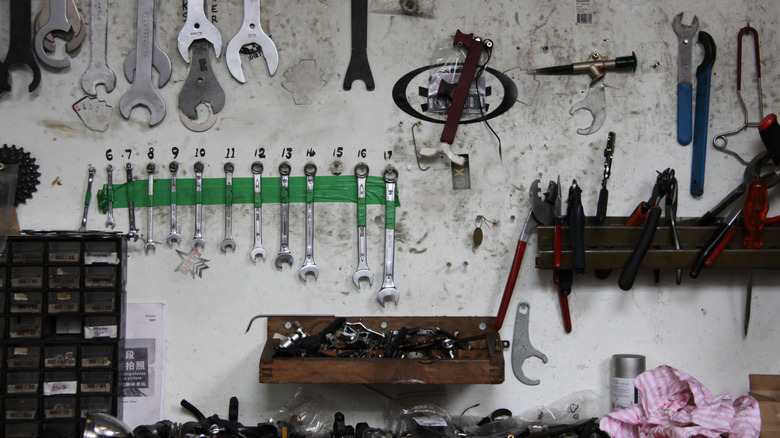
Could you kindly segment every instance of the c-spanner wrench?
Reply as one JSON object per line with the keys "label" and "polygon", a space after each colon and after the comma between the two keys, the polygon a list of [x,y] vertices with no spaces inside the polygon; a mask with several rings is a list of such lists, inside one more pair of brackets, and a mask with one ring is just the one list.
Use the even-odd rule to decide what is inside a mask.
{"label": "c-spanner wrench", "polygon": [[291,267],[294,260],[289,248],[289,176],[292,168],[288,162],[284,162],[279,165],[280,181],[280,201],[281,223],[281,245],[280,250],[275,260],[276,269],[282,270],[282,263],[288,263]]}
{"label": "c-spanner wrench", "polygon": [[221,34],[217,28],[206,15],[204,11],[204,0],[188,0],[187,5],[187,15],[186,20],[177,38],[178,48],[180,54],[187,64],[190,62],[189,48],[192,43],[197,40],[204,39],[211,43],[214,47],[216,57],[219,58],[222,48],[222,39]]}
{"label": "c-spanner wrench", "polygon": [[88,212],[92,195],[92,188],[94,177],[96,170],[94,167],[90,166],[88,170],[88,185],[85,198],[84,205],[83,214],[79,231],[86,231],[87,227],[87,222]]}
{"label": "c-spanner wrench", "polygon": [[355,170],[355,174],[357,181],[357,220],[358,242],[358,251],[359,261],[357,269],[353,277],[353,281],[357,288],[360,289],[360,279],[367,279],[372,286],[374,277],[367,264],[366,207],[366,181],[369,169],[366,164],[361,162],[356,165]]}
{"label": "c-spanner wrench", "polygon": [[270,75],[273,76],[278,66],[278,52],[274,43],[270,38],[262,29],[260,23],[260,0],[244,0],[244,16],[241,28],[229,42],[226,51],[226,61],[230,72],[233,77],[241,83],[246,83],[241,65],[240,51],[243,46],[253,44],[260,46],[262,55],[265,59]]}
{"label": "c-spanner wrench", "polygon": [[148,183],[148,195],[147,218],[147,237],[145,245],[145,252],[149,252],[151,250],[155,250],[155,243],[153,239],[153,212],[154,190],[154,174],[156,167],[154,163],[149,163],[146,168],[147,169]]}
{"label": "c-spanner wrench", "polygon": [[33,42],[33,47],[36,54],[42,63],[50,67],[60,69],[69,67],[71,63],[67,56],[59,59],[50,57],[44,48],[44,39],[46,35],[55,32],[60,32],[68,35],[72,30],[72,25],[68,20],[66,0],[49,0],[49,6],[50,14],[48,22],[36,33]]}
{"label": "c-spanner wrench", "polygon": [[384,170],[385,192],[385,246],[384,279],[382,287],[377,295],[378,302],[383,308],[386,298],[392,297],[397,306],[400,295],[394,283],[394,242],[396,186],[398,175],[397,170],[390,165]]}
{"label": "c-spanner wrench", "polygon": [[305,260],[299,272],[300,277],[305,283],[307,274],[313,274],[316,280],[318,277],[318,268],[314,261],[314,178],[316,174],[317,168],[313,163],[307,163],[304,168],[304,172],[306,176],[306,222],[305,227],[306,239]]}
{"label": "c-spanner wrench", "polygon": [[134,201],[135,197],[132,171],[133,166],[130,162],[125,165],[127,180],[127,189],[129,221],[129,231],[127,236],[128,240],[133,238],[133,241],[137,241],[139,237],[138,230],[135,223]]}
{"label": "c-spanner wrench", "polygon": [[113,167],[110,163],[106,168],[107,174],[107,216],[106,227],[113,229],[116,227],[116,223],[114,219],[113,212],[114,195],[113,184]]}
{"label": "c-spanner wrench", "polygon": [[91,0],[90,44],[91,54],[90,63],[86,72],[82,75],[81,82],[82,89],[89,95],[96,95],[97,91],[96,86],[102,84],[105,88],[106,92],[109,93],[115,88],[116,80],[116,74],[108,67],[107,60],[107,33],[108,11],[108,0]]}
{"label": "c-spanner wrench", "polygon": [[529,319],[530,305],[526,302],[521,302],[518,306],[516,315],[515,328],[512,345],[512,365],[513,371],[518,380],[527,385],[537,385],[541,382],[537,379],[532,379],[525,376],[522,367],[526,359],[533,357],[537,357],[544,363],[548,362],[547,356],[533,347],[530,342],[529,331]]}
{"label": "c-spanner wrench", "polygon": [[253,174],[254,184],[254,246],[250,253],[250,259],[255,263],[257,256],[261,256],[264,260],[266,257],[266,252],[263,247],[262,242],[262,192],[261,183],[263,168],[262,162],[257,161],[252,164],[251,169]]}
{"label": "c-spanner wrench", "polygon": [[234,167],[232,163],[229,162],[224,165],[225,177],[225,236],[220,246],[222,252],[225,253],[228,247],[235,251],[236,243],[232,236],[232,200],[233,196],[232,177]]}
{"label": "c-spanner wrench", "polygon": [[177,229],[177,178],[178,164],[176,161],[172,161],[169,165],[169,169],[171,173],[170,183],[171,181],[170,196],[170,232],[166,240],[167,245],[172,247],[174,243],[179,243],[181,239]]}
{"label": "c-spanner wrench", "polygon": [[606,118],[606,101],[605,88],[603,79],[599,79],[589,87],[587,96],[581,101],[573,105],[570,109],[570,115],[572,115],[577,111],[583,109],[589,111],[592,115],[593,119],[591,125],[587,128],[578,128],[577,133],[583,135],[589,135],[598,131],[602,126]]}
{"label": "c-spanner wrench", "polygon": [[195,202],[195,232],[194,237],[191,242],[192,249],[197,249],[198,245],[205,249],[205,242],[202,236],[202,178],[204,166],[202,162],[196,162],[194,166],[196,183]]}

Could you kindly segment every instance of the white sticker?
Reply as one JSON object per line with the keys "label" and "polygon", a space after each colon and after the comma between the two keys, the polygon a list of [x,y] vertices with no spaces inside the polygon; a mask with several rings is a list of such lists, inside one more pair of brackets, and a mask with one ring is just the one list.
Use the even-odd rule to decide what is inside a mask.
{"label": "white sticker", "polygon": [[442,416],[433,416],[413,417],[416,423],[421,426],[426,427],[447,427],[447,422]]}
{"label": "white sticker", "polygon": [[110,326],[85,326],[85,333],[84,335],[86,339],[99,338],[117,338],[117,326],[112,325]]}
{"label": "white sticker", "polygon": [[575,6],[576,16],[576,24],[592,24],[592,5],[591,0],[575,0],[576,2]]}
{"label": "white sticker", "polygon": [[44,382],[43,390],[44,396],[54,395],[73,394],[77,393],[77,381],[64,381],[62,382]]}
{"label": "white sticker", "polygon": [[116,252],[112,252],[108,253],[100,253],[94,252],[92,253],[85,253],[85,264],[118,264],[119,260]]}

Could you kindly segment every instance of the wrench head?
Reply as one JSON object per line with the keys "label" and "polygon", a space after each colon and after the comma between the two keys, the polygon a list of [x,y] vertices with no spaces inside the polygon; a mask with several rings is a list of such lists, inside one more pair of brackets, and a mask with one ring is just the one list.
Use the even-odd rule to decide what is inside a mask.
{"label": "wrench head", "polygon": [[138,240],[139,239],[139,235],[137,232],[137,231],[132,230],[128,232],[127,237],[128,240],[132,239],[134,242]]}
{"label": "wrench head", "polygon": [[387,298],[392,297],[393,301],[397,305],[399,300],[400,294],[398,290],[394,287],[383,287],[377,294],[377,300],[382,307],[385,308],[385,302]]}
{"label": "wrench head", "polygon": [[150,241],[145,243],[145,251],[147,254],[150,250],[153,251],[154,251],[156,246],[155,243]]}
{"label": "wrench head", "polygon": [[361,269],[356,271],[353,277],[353,281],[356,287],[360,290],[360,280],[364,279],[368,280],[370,287],[373,283],[374,277],[372,272],[367,269]]}
{"label": "wrench head", "polygon": [[674,17],[672,25],[673,29],[678,37],[679,38],[687,39],[691,40],[695,34],[698,30],[699,25],[697,16],[693,17],[691,25],[686,25],[682,24],[683,13],[680,13]]}
{"label": "wrench head", "polygon": [[222,36],[218,29],[209,21],[204,14],[200,17],[194,16],[188,16],[188,19],[180,31],[177,40],[178,49],[185,62],[190,63],[190,56],[189,49],[192,43],[197,40],[204,39],[209,42],[214,46],[216,58],[219,58],[222,48]]}
{"label": "wrench head", "polygon": [[114,219],[113,221],[113,218],[109,218],[106,222],[105,226],[108,228],[114,229],[116,227],[116,223]]}
{"label": "wrench head", "polygon": [[149,127],[154,126],[160,123],[164,119],[166,111],[164,100],[155,89],[151,82],[144,85],[137,81],[132,84],[131,89],[126,92],[120,99],[120,112],[125,119],[129,119],[132,110],[137,106],[144,106],[149,110],[150,114]]}
{"label": "wrench head", "polygon": [[261,256],[265,261],[266,257],[266,251],[261,247],[255,247],[250,253],[250,259],[251,261],[256,263],[257,256]]}
{"label": "wrench head", "polygon": [[198,237],[197,237],[193,239],[192,238],[191,245],[192,249],[197,249],[199,245],[201,248],[205,248],[205,242],[202,238]]}
{"label": "wrench head", "polygon": [[109,69],[107,65],[103,64],[102,65],[88,68],[88,70],[82,75],[81,82],[82,89],[88,94],[94,96],[97,94],[97,85],[103,85],[108,94],[114,90],[116,82],[116,76],[114,72]]}
{"label": "wrench head", "polygon": [[223,253],[227,253],[227,248],[231,248],[234,252],[236,248],[236,242],[231,238],[225,238],[221,243],[220,248]]}
{"label": "wrench head", "polygon": [[318,267],[314,264],[308,264],[308,263],[300,268],[299,274],[300,278],[305,282],[307,281],[306,278],[308,274],[312,274],[316,280],[318,277],[318,271],[319,273]]}
{"label": "wrench head", "polygon": [[65,17],[60,17],[66,20],[64,21],[55,20],[55,17],[51,17],[49,22],[35,34],[34,41],[34,50],[40,61],[47,66],[58,69],[63,69],[69,67],[71,64],[70,58],[66,57],[58,59],[50,57],[44,47],[44,39],[47,34],[54,32],[61,32],[66,34],[72,31],[72,27]]}
{"label": "wrench head", "polygon": [[585,99],[573,105],[570,109],[570,115],[572,115],[577,111],[583,109],[589,111],[594,119],[588,128],[578,128],[577,133],[583,135],[589,135],[598,131],[603,124],[606,118],[606,103],[605,90],[603,80],[600,80],[589,87],[588,94]]}
{"label": "wrench head", "polygon": [[287,252],[280,252],[277,256],[275,260],[275,264],[277,268],[277,269],[282,270],[282,263],[286,263],[290,266],[292,266],[294,258],[293,257],[291,253]]}
{"label": "wrench head", "polygon": [[178,244],[181,240],[181,238],[179,234],[173,233],[166,238],[166,241],[167,245],[172,247],[174,243]]}
{"label": "wrench head", "polygon": [[262,54],[266,62],[270,77],[274,75],[278,66],[278,52],[274,42],[259,27],[259,22],[254,29],[243,26],[235,36],[230,41],[227,46],[226,53],[226,63],[231,74],[238,82],[245,83],[245,78],[242,70],[240,52],[241,48],[246,45],[253,44],[260,46]]}

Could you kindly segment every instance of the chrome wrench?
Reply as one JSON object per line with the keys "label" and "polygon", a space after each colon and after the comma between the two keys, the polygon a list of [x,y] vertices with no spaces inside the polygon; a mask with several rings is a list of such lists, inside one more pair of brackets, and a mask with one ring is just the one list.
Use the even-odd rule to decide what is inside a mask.
{"label": "chrome wrench", "polygon": [[358,243],[358,255],[359,261],[357,270],[353,276],[353,281],[357,288],[360,289],[360,279],[367,279],[372,286],[374,277],[367,264],[366,207],[366,180],[369,172],[369,168],[366,164],[361,162],[356,165],[355,170],[355,174],[357,181],[357,221]]}
{"label": "chrome wrench", "polygon": [[108,0],[91,0],[91,19],[90,26],[91,30],[90,39],[91,58],[87,71],[82,75],[81,82],[82,89],[89,95],[96,95],[97,91],[96,86],[102,84],[105,88],[106,92],[109,93],[115,88],[116,80],[116,74],[108,67],[107,60],[107,36],[108,4]]}
{"label": "chrome wrench", "polygon": [[279,165],[280,181],[280,201],[281,223],[281,245],[280,250],[275,260],[276,268],[282,270],[282,263],[288,263],[291,267],[294,259],[289,248],[289,177],[291,170],[289,162],[284,162]]}
{"label": "chrome wrench", "polygon": [[147,169],[148,183],[148,195],[147,218],[147,237],[145,245],[145,252],[149,252],[151,250],[155,250],[155,243],[153,239],[153,215],[154,181],[154,174],[156,167],[153,163],[149,163],[146,168]]}
{"label": "chrome wrench", "polygon": [[170,204],[170,232],[166,240],[167,246],[173,246],[173,243],[179,243],[181,239],[177,229],[177,180],[178,162],[172,161],[169,165],[169,169],[171,173]]}
{"label": "chrome wrench", "polygon": [[86,231],[88,212],[92,195],[92,188],[94,177],[96,170],[94,167],[90,166],[88,170],[88,185],[85,198],[84,205],[83,214],[79,231]]}
{"label": "chrome wrench", "polygon": [[233,196],[232,177],[234,167],[232,163],[228,162],[223,167],[226,175],[225,180],[225,236],[220,246],[221,250],[223,253],[227,252],[227,248],[231,248],[235,252],[236,243],[232,236],[232,200]]}
{"label": "chrome wrench", "polygon": [[219,58],[222,48],[222,36],[217,28],[206,15],[204,11],[204,0],[187,0],[187,15],[185,23],[180,31],[177,39],[178,47],[180,54],[187,64],[190,62],[189,48],[192,43],[197,40],[204,39],[209,42],[214,46],[216,58]]}
{"label": "chrome wrench", "polygon": [[202,162],[196,162],[194,166],[196,183],[195,202],[195,232],[194,237],[191,242],[192,249],[195,250],[199,246],[205,249],[205,242],[202,236],[202,178],[204,166]]}
{"label": "chrome wrench", "polygon": [[304,168],[304,172],[306,177],[306,222],[305,226],[306,238],[306,245],[304,262],[299,272],[300,277],[305,283],[307,274],[313,274],[316,280],[318,277],[318,268],[314,261],[314,178],[316,174],[317,168],[313,163],[307,163]]}
{"label": "chrome wrench", "polygon": [[[158,88],[164,87],[170,79],[172,74],[172,66],[170,58],[167,55],[159,46],[156,39],[156,31],[152,35],[152,67],[158,71]],[[123,67],[125,76],[129,83],[134,81],[136,66],[136,53],[137,49],[133,49],[125,60]],[[152,21],[156,28],[156,8],[154,8]]]}
{"label": "chrome wrench", "polygon": [[133,241],[137,241],[139,237],[138,230],[135,223],[134,201],[135,197],[132,170],[133,166],[130,162],[125,165],[127,180],[128,205],[129,221],[129,231],[127,237],[129,239],[133,238]]}
{"label": "chrome wrench", "polygon": [[257,161],[252,164],[251,169],[253,174],[254,184],[254,246],[250,253],[250,259],[255,263],[257,256],[261,256],[264,260],[266,257],[266,252],[263,247],[262,242],[262,197],[261,180],[262,178],[263,166],[261,162]]}
{"label": "chrome wrench", "polygon": [[384,170],[385,192],[385,248],[384,279],[382,287],[377,295],[378,302],[383,308],[386,298],[392,298],[397,306],[399,299],[399,293],[394,283],[394,267],[395,213],[396,187],[398,176],[397,170],[390,165]]}
{"label": "chrome wrench", "polygon": [[514,337],[512,344],[512,368],[515,375],[519,381],[527,385],[537,385],[541,382],[537,379],[532,379],[525,376],[522,367],[526,359],[533,357],[537,357],[544,363],[548,362],[547,356],[533,347],[530,342],[529,331],[529,321],[530,305],[526,302],[522,302],[518,305],[516,317]]}
{"label": "chrome wrench", "polygon": [[229,42],[226,49],[226,61],[230,72],[233,77],[241,83],[245,83],[245,79],[241,65],[240,51],[243,46],[253,44],[260,46],[262,55],[265,59],[270,75],[273,76],[278,66],[278,52],[274,43],[261,27],[260,22],[260,0],[244,0],[244,16],[242,26],[236,34]]}
{"label": "chrome wrench", "polygon": [[107,174],[107,216],[106,227],[113,229],[116,227],[116,223],[113,214],[114,193],[113,186],[113,167],[110,163],[106,168]]}

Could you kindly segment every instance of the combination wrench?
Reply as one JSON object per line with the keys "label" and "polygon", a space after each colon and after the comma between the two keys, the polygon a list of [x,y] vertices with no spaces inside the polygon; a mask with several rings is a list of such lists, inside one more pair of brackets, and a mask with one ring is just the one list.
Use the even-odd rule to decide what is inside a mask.
{"label": "combination wrench", "polygon": [[179,243],[181,239],[177,229],[177,178],[178,164],[176,161],[172,161],[169,165],[169,169],[171,173],[170,181],[171,185],[170,190],[170,232],[166,240],[167,245],[172,247],[174,243]]}
{"label": "combination wrench", "polygon": [[191,242],[192,249],[196,250],[199,245],[203,248],[205,248],[205,242],[202,236],[202,229],[201,231],[202,223],[202,179],[204,166],[202,162],[196,162],[194,166],[196,183],[195,200],[195,232],[194,237]]}
{"label": "combination wrench", "polygon": [[148,183],[148,195],[147,218],[147,237],[145,245],[145,252],[154,251],[155,249],[155,243],[153,239],[153,212],[154,190],[154,174],[156,167],[154,163],[149,163],[146,168],[147,169]]}
{"label": "combination wrench", "polygon": [[367,247],[366,224],[366,180],[369,172],[369,168],[366,164],[361,162],[356,165],[355,170],[355,174],[357,181],[357,221],[358,243],[358,265],[357,270],[353,276],[353,281],[357,288],[360,289],[360,279],[367,279],[370,286],[373,284],[374,277],[367,264]]}
{"label": "combination wrench", "polygon": [[270,75],[273,76],[278,66],[278,52],[274,42],[270,38],[263,30],[260,24],[260,0],[244,0],[244,15],[242,25],[237,33],[229,42],[226,49],[226,61],[229,70],[232,76],[241,83],[245,83],[245,79],[241,65],[240,50],[245,46],[254,44],[260,47],[262,55],[265,59]]}
{"label": "combination wrench", "polygon": [[190,63],[190,59],[189,48],[194,41],[203,39],[209,42],[214,46],[216,58],[219,58],[222,48],[222,38],[221,34],[217,28],[206,15],[204,11],[204,0],[187,0],[187,15],[186,20],[177,38],[178,49],[182,57],[186,63]]}
{"label": "combination wrench", "polygon": [[127,180],[127,194],[128,202],[129,224],[129,231],[127,237],[129,239],[133,239],[133,241],[137,241],[139,237],[138,230],[136,227],[135,219],[134,202],[135,196],[133,178],[132,172],[133,166],[130,162],[125,165]]}
{"label": "combination wrench", "polygon": [[289,248],[289,176],[292,168],[288,162],[284,162],[279,165],[280,181],[280,201],[281,223],[281,232],[280,236],[281,242],[280,250],[275,260],[275,266],[281,271],[283,262],[292,266],[294,259]]}
{"label": "combination wrench", "polygon": [[263,247],[262,242],[262,194],[261,183],[263,168],[262,162],[257,161],[252,164],[251,169],[254,181],[254,246],[250,253],[250,259],[256,263],[257,256],[261,256],[264,260],[266,257],[266,252]]}
{"label": "combination wrench", "polygon": [[397,306],[399,299],[399,293],[394,283],[394,265],[395,213],[396,185],[398,178],[398,173],[396,169],[389,165],[384,171],[385,191],[385,248],[384,279],[382,287],[377,295],[378,302],[383,308],[386,299],[392,297]]}
{"label": "combination wrench", "polygon": [[224,165],[225,177],[225,236],[220,246],[221,250],[223,253],[227,252],[227,248],[231,248],[234,252],[236,248],[236,243],[232,236],[232,202],[233,198],[232,177],[234,167],[232,163],[229,162]]}
{"label": "combination wrench", "polygon": [[115,87],[116,81],[116,74],[108,67],[107,60],[107,36],[108,4],[108,0],[91,0],[90,44],[91,54],[90,64],[81,79],[81,85],[83,90],[90,95],[97,95],[97,85],[103,85],[107,93],[112,92]]}
{"label": "combination wrench", "polygon": [[314,179],[316,174],[317,168],[313,163],[307,163],[304,168],[304,172],[306,177],[306,218],[305,231],[306,245],[304,262],[299,272],[300,277],[305,283],[307,274],[312,274],[316,280],[318,277],[318,268],[315,263],[314,258]]}
{"label": "combination wrench", "polygon": [[107,174],[107,220],[105,226],[108,228],[114,229],[116,227],[116,223],[113,214],[114,193],[113,186],[113,167],[110,163],[106,168]]}
{"label": "combination wrench", "polygon": [[92,187],[94,178],[96,171],[95,167],[90,166],[88,170],[88,184],[84,204],[83,214],[79,231],[86,231],[87,227],[87,222],[88,212],[92,195]]}

